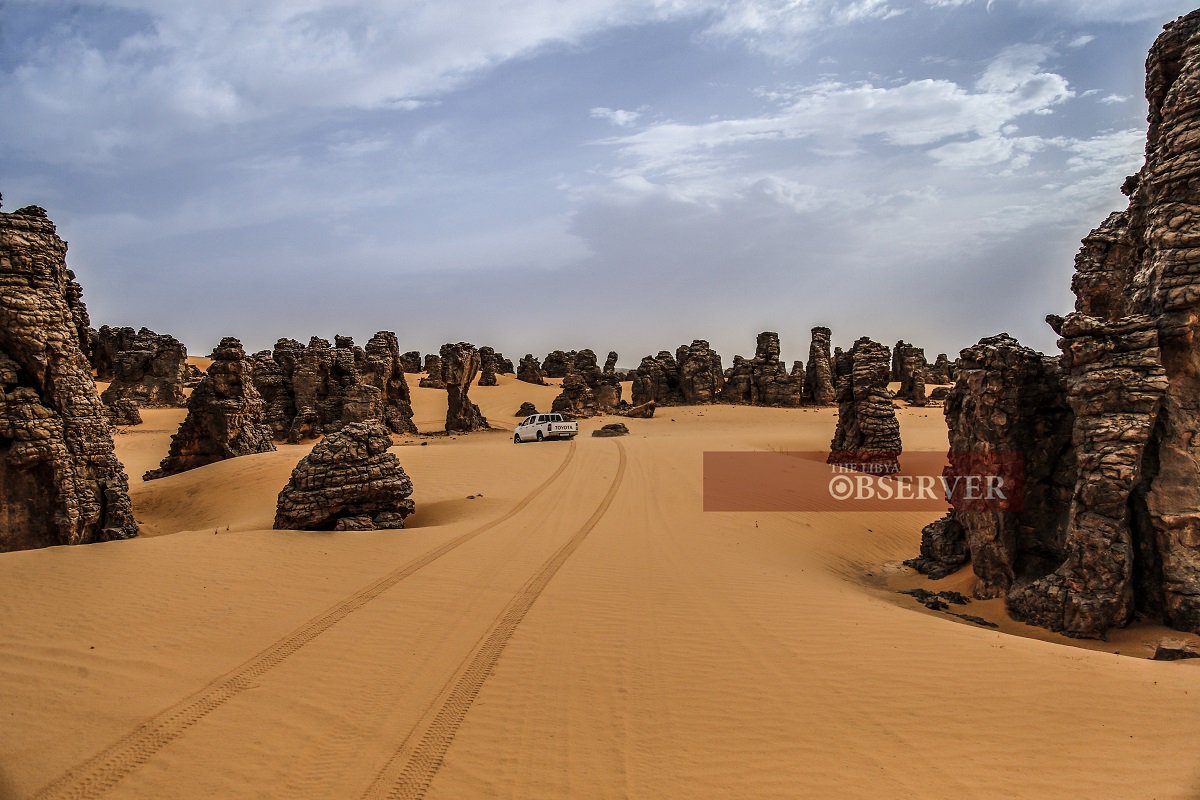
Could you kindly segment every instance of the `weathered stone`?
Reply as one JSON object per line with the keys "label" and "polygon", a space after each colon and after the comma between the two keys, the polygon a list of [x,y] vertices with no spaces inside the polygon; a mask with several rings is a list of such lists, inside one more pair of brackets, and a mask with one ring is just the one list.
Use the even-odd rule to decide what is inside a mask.
{"label": "weathered stone", "polygon": [[531,354],[526,354],[520,361],[516,374],[517,380],[537,385],[545,385],[544,376],[541,369],[541,366],[536,357]]}
{"label": "weathered stone", "polygon": [[107,410],[97,396],[91,366],[82,347],[80,323],[87,321],[80,291],[65,265],[67,246],[42,208],[33,206],[0,215],[0,551],[92,543],[136,536],[138,528],[132,513],[125,470],[115,456]]}
{"label": "weathered stone", "polygon": [[955,379],[955,363],[950,361],[945,353],[939,353],[936,358],[934,364],[930,365],[927,371],[926,378],[927,383],[944,385],[953,383]]}
{"label": "weathered stone", "polygon": [[502,374],[515,374],[515,369],[512,360],[506,357],[500,352],[496,350],[495,357],[495,368],[497,373]]}
{"label": "weathered stone", "polygon": [[[613,412],[621,403],[621,389],[619,377],[613,372],[606,373],[597,363],[595,353],[588,348],[575,353],[570,368],[562,383],[562,392],[552,405],[552,411],[578,418]],[[611,359],[615,364],[615,353]]]}
{"label": "weathered stone", "polygon": [[632,402],[637,406],[652,401],[660,405],[677,405],[683,403],[678,364],[671,353],[665,350],[659,352],[657,356],[647,356],[642,359],[633,379],[632,390]]}
{"label": "weathered stone", "polygon": [[412,420],[411,394],[406,380],[396,335],[389,331],[379,331],[373,335],[364,348],[365,357],[361,366],[361,378],[363,383],[379,390],[380,418],[392,433],[402,434],[415,433],[416,427]]}
{"label": "weathered stone", "polygon": [[831,332],[829,328],[819,326],[811,329],[812,337],[802,396],[804,401],[817,405],[831,405],[837,402],[833,379],[833,369],[830,352]]}
{"label": "weathered stone", "polygon": [[468,343],[444,344],[439,352],[442,368],[442,379],[448,394],[448,408],[445,427],[446,432],[466,432],[489,428],[488,422],[475,404],[470,401],[468,396],[469,390],[480,368],[480,356],[475,347]]}
{"label": "weathered stone", "polygon": [[121,400],[128,400],[140,407],[177,407],[187,404],[183,389],[187,372],[187,351],[183,344],[171,336],[157,334],[143,327],[127,346],[113,355],[111,382],[100,398],[107,405],[112,406]]}
{"label": "weathered stone", "polygon": [[656,409],[656,404],[654,400],[650,400],[645,403],[628,407],[621,412],[621,415],[630,418],[643,418],[648,419],[653,417]]}
{"label": "weathered stone", "polygon": [[480,361],[480,374],[478,385],[482,387],[489,387],[498,385],[497,376],[497,367],[496,354],[493,348],[487,346],[483,346],[478,349]]}
{"label": "weathered stone", "polygon": [[779,358],[780,346],[778,334],[774,332],[762,332],[757,339],[755,358],[748,360],[735,355],[733,366],[720,393],[720,399],[725,402],[758,405],[794,407],[800,405],[803,383],[793,379],[786,366]]}
{"label": "weathered stone", "polygon": [[319,443],[296,466],[288,483],[279,494],[274,528],[297,530],[366,530],[403,528],[405,518],[416,509],[411,497],[413,485],[394,454],[389,452],[392,443],[388,428],[377,420],[348,424]]}
{"label": "weathered stone", "polygon": [[535,405],[532,402],[526,401],[521,404],[514,416],[522,418],[539,413]]}
{"label": "weathered stone", "polygon": [[424,369],[421,355],[419,351],[409,351],[402,354],[400,358],[400,365],[403,372],[415,374],[423,372]]}
{"label": "weathered stone", "polygon": [[618,357],[618,353],[614,351],[610,351],[607,356],[602,372],[607,375],[612,375],[616,372],[615,368]]}
{"label": "weathered stone", "polygon": [[554,400],[550,410],[555,413],[560,413],[572,418],[581,418],[593,416],[600,413],[597,404],[595,396],[584,377],[578,372],[571,370],[562,380],[561,392]]}
{"label": "weathered stone", "polygon": [[899,340],[892,352],[892,381],[901,383],[896,397],[915,406],[924,406],[927,399],[925,395],[925,377],[928,366],[923,350]]}
{"label": "weathered stone", "polygon": [[89,335],[92,345],[92,353],[91,362],[95,371],[95,377],[97,381],[111,381],[114,375],[115,362],[117,353],[133,349],[138,337],[138,331],[130,327],[113,328],[105,324],[96,332],[95,336]]}
{"label": "weathered stone", "polygon": [[902,450],[899,428],[894,406],[887,391],[889,373],[887,347],[864,337],[859,339],[848,353],[851,366],[849,379],[838,389],[838,420],[829,458],[829,463],[851,465],[874,472],[889,473],[899,471],[898,458]]}
{"label": "weathered stone", "polygon": [[677,349],[676,362],[678,369],[678,391],[681,403],[689,405],[712,403],[719,397],[724,385],[724,376],[720,355],[710,348],[708,341],[696,339],[688,346],[681,346]]}
{"label": "weathered stone", "polygon": [[924,527],[922,534],[919,557],[903,562],[934,580],[943,578],[959,569],[970,560],[970,553],[968,548],[964,529],[952,513]]}
{"label": "weathered stone", "polygon": [[928,400],[941,402],[946,400],[950,391],[950,387],[944,386],[938,386],[932,390],[928,396]]}
{"label": "weathered stone", "polygon": [[425,362],[424,366],[426,375],[419,380],[419,387],[426,388],[445,389],[446,385],[444,379],[442,362],[440,356],[435,354],[427,354],[425,357]]}
{"label": "weathered stone", "polygon": [[138,404],[131,399],[123,398],[116,400],[112,405],[106,404],[107,413],[111,424],[115,426],[128,426],[137,425],[143,422]]}
{"label": "weathered stone", "polygon": [[625,424],[619,422],[606,424],[599,429],[593,431],[591,435],[594,437],[611,437],[624,436],[629,434],[629,430]]}
{"label": "weathered stone", "polygon": [[542,363],[542,374],[548,378],[564,378],[575,362],[576,351],[565,352],[557,349],[548,354]]}
{"label": "weathered stone", "polygon": [[250,364],[238,339],[227,336],[212,354],[213,361],[205,378],[188,399],[188,415],[172,439],[169,452],[158,469],[145,473],[144,480],[157,479],[229,458],[275,450],[265,418],[262,400],[252,381]]}

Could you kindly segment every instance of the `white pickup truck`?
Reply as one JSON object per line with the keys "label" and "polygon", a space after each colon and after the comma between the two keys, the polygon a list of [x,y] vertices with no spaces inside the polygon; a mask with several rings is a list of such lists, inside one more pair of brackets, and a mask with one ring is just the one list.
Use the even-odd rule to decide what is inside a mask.
{"label": "white pickup truck", "polygon": [[578,433],[578,422],[565,420],[561,414],[551,413],[530,415],[519,424],[514,435],[514,443],[518,444],[529,441],[542,441],[546,439],[573,439]]}

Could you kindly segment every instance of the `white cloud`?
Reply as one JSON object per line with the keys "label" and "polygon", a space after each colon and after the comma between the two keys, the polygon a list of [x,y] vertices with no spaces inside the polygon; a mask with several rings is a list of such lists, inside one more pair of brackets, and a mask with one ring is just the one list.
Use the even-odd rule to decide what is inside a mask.
{"label": "white cloud", "polygon": [[635,124],[641,115],[639,112],[619,109],[612,109],[605,107],[595,107],[590,110],[590,116],[593,118],[606,120],[620,127],[629,127]]}
{"label": "white cloud", "polygon": [[1109,94],[1099,99],[1099,102],[1105,104],[1116,104],[1128,102],[1132,97],[1114,94]]}
{"label": "white cloud", "polygon": [[1096,39],[1095,35],[1086,34],[1077,36],[1066,45],[1071,48],[1082,48]]}

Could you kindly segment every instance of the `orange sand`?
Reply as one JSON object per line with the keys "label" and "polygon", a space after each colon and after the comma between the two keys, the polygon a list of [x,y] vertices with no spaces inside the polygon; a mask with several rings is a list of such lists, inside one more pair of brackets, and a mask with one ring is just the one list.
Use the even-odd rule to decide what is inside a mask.
{"label": "orange sand", "polygon": [[[825,449],[833,432],[834,411],[713,407],[661,410],[654,420],[627,420],[633,436],[611,441],[586,435],[608,419],[587,420],[576,442],[512,445],[513,411],[526,398],[545,409],[557,391],[501,377],[501,385],[471,393],[500,431],[453,437],[397,437],[396,453],[416,484],[417,512],[406,532],[336,533],[271,532],[276,494],[308,445],[235,459],[144,485],[139,475],[159,461],[183,410],[144,410],[145,423],[116,436],[144,537],[129,542],[0,554],[0,797],[242,798],[477,797],[547,798],[1196,797],[1200,792],[1200,761],[1193,741],[1200,712],[1200,663],[1144,660],[1164,630],[1141,626],[1084,646],[1044,632],[1016,637],[929,612],[893,589],[930,583],[897,565],[916,552],[920,527],[936,514],[705,514],[701,509],[701,458],[705,449]],[[909,450],[946,447],[940,408],[901,410],[904,443]],[[422,431],[440,430],[446,395],[414,387],[415,417]],[[972,603],[964,611],[1000,621],[998,602]],[[969,572],[938,584],[965,590]],[[1006,632],[1033,632],[1005,619]]]}

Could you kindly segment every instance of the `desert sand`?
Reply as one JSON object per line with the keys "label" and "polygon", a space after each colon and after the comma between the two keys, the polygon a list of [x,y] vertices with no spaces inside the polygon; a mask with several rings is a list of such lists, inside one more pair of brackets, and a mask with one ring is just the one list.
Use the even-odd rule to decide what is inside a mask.
{"label": "desert sand", "polygon": [[[915,586],[968,590],[969,571],[932,583],[901,566],[936,513],[705,513],[701,507],[702,453],[713,450],[822,450],[834,432],[835,410],[733,407],[662,408],[653,420],[627,420],[631,437],[593,440],[587,433],[611,419],[586,420],[577,441],[514,446],[510,435],[521,400],[547,408],[556,391],[501,376],[499,387],[474,388],[471,395],[499,431],[461,436],[397,436],[394,450],[415,483],[417,511],[405,532],[309,533],[271,531],[276,495],[310,445],[237,458],[149,483],[139,478],[163,456],[184,410],[143,410],[144,423],[115,437],[143,535],[138,540],[3,554],[0,563],[0,798],[458,798],[1059,797],[1195,798],[1200,795],[1200,760],[1193,741],[1200,712],[1200,663],[1147,661],[1160,638],[1196,639],[1145,625],[1121,631],[1105,642],[1078,642],[1007,621],[998,601],[976,602],[962,610],[998,622],[996,631],[927,610],[895,590]],[[945,449],[947,436],[939,407],[898,410],[906,449]],[[441,430],[446,394],[412,382],[415,419],[423,433]]]}

